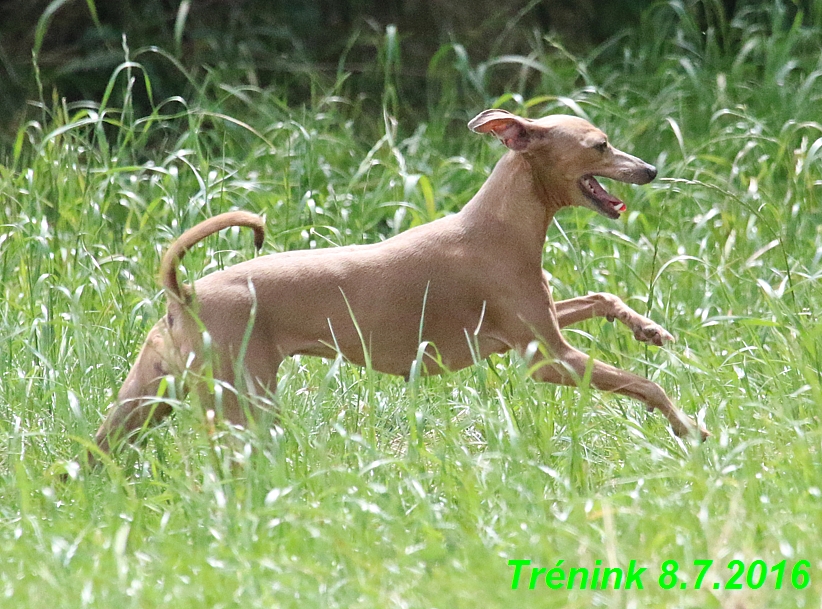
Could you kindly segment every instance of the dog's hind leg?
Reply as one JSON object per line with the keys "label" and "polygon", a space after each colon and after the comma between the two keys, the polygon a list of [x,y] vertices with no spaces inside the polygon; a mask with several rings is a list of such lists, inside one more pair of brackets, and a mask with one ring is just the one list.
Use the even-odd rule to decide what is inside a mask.
{"label": "dog's hind leg", "polygon": [[[239,427],[247,428],[253,424],[267,422],[266,415],[270,409],[270,399],[276,390],[278,369],[283,359],[281,354],[257,338],[253,338],[244,350],[242,362],[232,355],[220,357],[214,363],[214,379],[215,391],[210,391],[205,383],[198,383],[197,390],[205,414]],[[213,411],[213,415],[208,414],[209,409]]]}
{"label": "dog's hind leg", "polygon": [[157,397],[161,381],[169,375],[179,377],[182,367],[176,350],[173,346],[166,324],[166,318],[162,318],[150,331],[140,353],[119,392],[117,398],[95,436],[96,443],[102,452],[109,452],[114,445],[123,440],[128,440],[137,430],[155,425],[173,411],[171,405]]}

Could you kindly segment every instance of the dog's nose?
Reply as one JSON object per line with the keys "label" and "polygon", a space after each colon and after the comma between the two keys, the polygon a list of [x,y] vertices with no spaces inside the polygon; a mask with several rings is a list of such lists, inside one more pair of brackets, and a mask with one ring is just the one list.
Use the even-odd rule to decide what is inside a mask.
{"label": "dog's nose", "polygon": [[656,167],[655,167],[651,165],[647,165],[646,167],[646,171],[648,176],[648,180],[650,181],[654,179],[657,175],[658,171],[657,171]]}

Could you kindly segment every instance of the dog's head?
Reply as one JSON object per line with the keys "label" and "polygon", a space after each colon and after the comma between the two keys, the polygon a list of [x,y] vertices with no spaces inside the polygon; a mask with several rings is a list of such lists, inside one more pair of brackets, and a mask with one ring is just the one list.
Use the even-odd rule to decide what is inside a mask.
{"label": "dog's head", "polygon": [[578,117],[565,115],[552,115],[536,120],[521,118],[503,110],[491,109],[482,112],[468,123],[469,128],[478,133],[492,133],[510,149],[524,155],[542,183],[550,186],[560,205],[575,205],[588,207],[607,217],[615,219],[626,209],[624,202],[610,194],[600,185],[595,175],[633,184],[646,184],[655,178],[657,171],[655,167],[610,145],[606,135],[587,121]]}

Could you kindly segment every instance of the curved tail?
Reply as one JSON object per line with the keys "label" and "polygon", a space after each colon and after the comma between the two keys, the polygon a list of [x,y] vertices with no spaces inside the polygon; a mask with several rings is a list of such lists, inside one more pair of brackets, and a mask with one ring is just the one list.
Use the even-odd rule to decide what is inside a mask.
{"label": "curved tail", "polygon": [[181,291],[177,276],[177,268],[184,254],[197,243],[206,237],[223,229],[234,226],[239,226],[253,228],[255,235],[255,246],[258,250],[262,247],[264,239],[264,222],[262,218],[254,214],[242,211],[235,211],[218,215],[202,222],[183,233],[167,250],[162,260],[160,268],[160,280],[166,291],[166,295],[183,302],[186,298]]}

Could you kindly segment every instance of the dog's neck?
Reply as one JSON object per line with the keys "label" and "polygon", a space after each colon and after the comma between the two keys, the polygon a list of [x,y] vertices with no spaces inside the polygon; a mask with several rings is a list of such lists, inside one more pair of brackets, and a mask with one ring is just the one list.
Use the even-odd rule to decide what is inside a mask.
{"label": "dog's neck", "polygon": [[489,220],[493,220],[493,224],[510,227],[511,231],[499,231],[500,238],[505,234],[517,234],[522,243],[537,249],[541,256],[547,230],[556,212],[567,204],[562,199],[562,190],[544,182],[534,170],[525,155],[510,150],[497,164],[489,177],[474,197],[465,205],[460,213],[467,225],[489,226]]}

